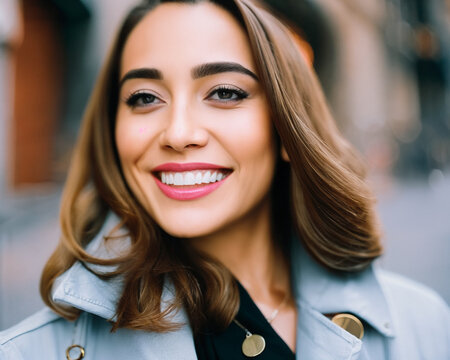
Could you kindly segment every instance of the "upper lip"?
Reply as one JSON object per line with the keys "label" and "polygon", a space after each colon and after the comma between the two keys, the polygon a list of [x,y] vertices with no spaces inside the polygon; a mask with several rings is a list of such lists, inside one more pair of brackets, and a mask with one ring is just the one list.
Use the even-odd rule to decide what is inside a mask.
{"label": "upper lip", "polygon": [[151,171],[156,172],[165,172],[163,171],[179,172],[197,170],[220,169],[230,169],[223,166],[209,163],[195,162],[190,163],[165,163],[160,165],[156,167]]}

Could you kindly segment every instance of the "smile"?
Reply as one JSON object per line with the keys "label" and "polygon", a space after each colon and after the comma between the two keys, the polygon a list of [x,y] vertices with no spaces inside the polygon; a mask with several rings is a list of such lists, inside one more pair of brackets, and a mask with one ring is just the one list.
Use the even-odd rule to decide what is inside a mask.
{"label": "smile", "polygon": [[160,172],[160,178],[161,182],[168,185],[185,186],[201,184],[206,184],[213,183],[217,181],[220,181],[225,178],[227,174],[223,172],[215,170],[214,171],[206,170],[196,170],[198,171],[178,172]]}
{"label": "smile", "polygon": [[193,200],[207,195],[217,189],[228,177],[232,173],[231,169],[225,168],[217,165],[204,163],[168,163],[156,167],[152,172],[154,176],[156,183],[163,194],[172,199],[179,200]]}

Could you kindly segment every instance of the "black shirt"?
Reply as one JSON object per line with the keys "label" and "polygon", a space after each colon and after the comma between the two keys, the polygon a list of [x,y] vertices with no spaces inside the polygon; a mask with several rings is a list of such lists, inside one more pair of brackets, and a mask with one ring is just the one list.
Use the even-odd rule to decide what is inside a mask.
{"label": "black shirt", "polygon": [[[271,326],[244,288],[238,283],[240,296],[240,307],[236,318],[250,333],[260,335],[265,338],[266,345],[264,351],[259,355],[254,358],[258,360],[285,359],[295,359],[295,355],[292,351]],[[197,334],[194,339],[197,355],[199,360],[249,360],[242,352],[242,344],[246,337],[246,332],[242,329],[233,321],[227,329],[220,333],[208,332]]]}

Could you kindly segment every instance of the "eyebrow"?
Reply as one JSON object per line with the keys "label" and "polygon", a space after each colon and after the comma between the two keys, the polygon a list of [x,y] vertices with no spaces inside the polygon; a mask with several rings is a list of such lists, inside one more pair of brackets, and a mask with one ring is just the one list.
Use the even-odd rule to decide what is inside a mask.
{"label": "eyebrow", "polygon": [[220,73],[229,72],[236,72],[248,75],[258,81],[257,75],[248,69],[238,63],[232,62],[214,62],[212,63],[206,63],[195,67],[192,71],[192,78],[196,79]]}
{"label": "eyebrow", "polygon": [[126,80],[143,78],[148,79],[162,80],[163,78],[162,72],[157,69],[153,68],[137,68],[139,69],[134,69],[129,71],[124,75],[120,81],[119,85],[119,89],[121,87]]}
{"label": "eyebrow", "polygon": [[[243,66],[238,63],[232,62],[215,62],[211,63],[207,63],[203,64],[197,66],[192,69],[191,75],[193,79],[197,79],[208,76],[221,73],[228,72],[236,72],[241,73],[247,75],[251,77],[257,81],[259,81],[257,75],[250,70]],[[163,75],[161,71],[157,69],[153,68],[139,68],[128,71],[121,79],[119,85],[119,89],[125,81],[132,79],[146,79],[163,80]]]}

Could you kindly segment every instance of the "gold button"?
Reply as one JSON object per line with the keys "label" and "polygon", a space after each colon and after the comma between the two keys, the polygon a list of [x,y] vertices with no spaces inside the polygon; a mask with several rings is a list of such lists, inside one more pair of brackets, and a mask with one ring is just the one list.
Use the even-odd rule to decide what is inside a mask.
{"label": "gold button", "polygon": [[345,313],[334,315],[331,321],[339,326],[361,340],[364,334],[364,329],[363,325],[359,319],[353,315]]}
{"label": "gold button", "polygon": [[85,351],[83,347],[79,345],[72,345],[66,349],[66,359],[69,360],[79,360],[83,359],[85,355]]}

